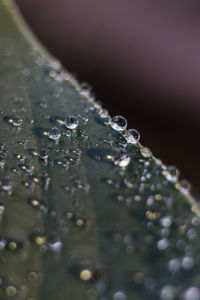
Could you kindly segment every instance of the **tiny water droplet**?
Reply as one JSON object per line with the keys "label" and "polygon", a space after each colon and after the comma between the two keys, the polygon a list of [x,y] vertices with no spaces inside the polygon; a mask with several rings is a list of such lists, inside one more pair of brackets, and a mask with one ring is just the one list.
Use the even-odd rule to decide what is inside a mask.
{"label": "tiny water droplet", "polygon": [[125,134],[125,138],[127,142],[128,143],[133,144],[137,144],[135,143],[139,142],[140,138],[140,133],[135,129],[130,129],[126,131]]}
{"label": "tiny water droplet", "polygon": [[191,185],[187,180],[184,179],[179,182],[180,183],[180,187],[183,193],[184,192],[190,192],[192,188]]}
{"label": "tiny water droplet", "polygon": [[70,115],[70,116],[66,118],[65,125],[67,128],[72,130],[77,128],[77,127],[79,123],[78,119],[76,119],[78,118],[72,115]]}
{"label": "tiny water droplet", "polygon": [[0,188],[5,191],[10,191],[12,187],[12,182],[9,176],[7,176],[3,178],[0,182]]}
{"label": "tiny water droplet", "polygon": [[0,208],[0,218],[1,218],[5,210],[4,204],[3,206],[1,203]]}
{"label": "tiny water droplet", "polygon": [[173,300],[175,295],[175,291],[174,287],[170,285],[167,285],[163,287],[160,294],[160,299],[163,300]]}
{"label": "tiny water droplet", "polygon": [[178,167],[173,166],[169,166],[165,172],[166,177],[168,180],[173,182],[178,180],[180,173],[178,169],[176,168]]}
{"label": "tiny water droplet", "polygon": [[56,127],[54,127],[50,129],[48,133],[49,138],[53,140],[58,140],[60,138],[61,134],[60,130]]}
{"label": "tiny water droplet", "polygon": [[6,162],[6,160],[4,156],[0,155],[0,167],[3,168],[5,166]]}
{"label": "tiny water droplet", "polygon": [[48,152],[44,147],[39,153],[39,155],[41,159],[46,160],[48,157]]}
{"label": "tiny water droplet", "polygon": [[126,300],[126,296],[124,292],[120,291],[116,292],[113,296],[113,300]]}
{"label": "tiny water droplet", "polygon": [[9,123],[13,125],[14,127],[18,127],[21,126],[22,122],[22,120],[18,115],[17,117],[11,118],[9,119]]}
{"label": "tiny water droplet", "polygon": [[124,131],[126,129],[127,125],[127,120],[122,116],[118,115],[118,116],[113,117],[110,122],[111,127],[115,130],[118,131]]}
{"label": "tiny water droplet", "polygon": [[140,150],[140,154],[141,153],[143,157],[148,158],[152,156],[152,154],[149,148],[143,147],[145,148],[141,148]]}
{"label": "tiny water droplet", "polygon": [[196,287],[190,287],[185,291],[184,295],[183,300],[200,300],[200,289]]}

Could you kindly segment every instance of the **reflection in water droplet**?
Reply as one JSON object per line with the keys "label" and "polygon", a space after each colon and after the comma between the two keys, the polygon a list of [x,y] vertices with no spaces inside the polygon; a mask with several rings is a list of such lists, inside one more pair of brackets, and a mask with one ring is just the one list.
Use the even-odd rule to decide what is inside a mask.
{"label": "reflection in water droplet", "polygon": [[135,143],[139,142],[140,138],[140,134],[137,130],[133,129],[130,129],[126,131],[125,134],[125,138],[127,142],[128,143],[133,144],[137,144]]}
{"label": "reflection in water droplet", "polygon": [[71,115],[68,117],[67,118],[65,122],[65,125],[67,128],[72,130],[77,128],[79,122],[78,121],[77,117],[76,117],[72,115]]}
{"label": "reflection in water droplet", "polygon": [[111,119],[110,124],[113,129],[117,131],[124,131],[126,129],[127,125],[127,121],[124,117],[119,115],[120,116],[116,116]]}
{"label": "reflection in water droplet", "polygon": [[58,140],[60,138],[61,134],[60,130],[56,127],[54,127],[50,129],[48,133],[49,138],[53,140]]}

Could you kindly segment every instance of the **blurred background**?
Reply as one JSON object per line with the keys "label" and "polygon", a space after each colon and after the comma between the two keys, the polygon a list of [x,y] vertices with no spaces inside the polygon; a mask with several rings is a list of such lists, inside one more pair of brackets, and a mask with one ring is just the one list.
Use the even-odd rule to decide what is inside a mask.
{"label": "blurred background", "polygon": [[186,178],[192,183],[194,194],[200,196],[200,106],[200,2],[195,0],[170,0],[166,1],[132,0],[103,0],[99,1],[89,0],[28,0],[16,0],[26,20],[36,35],[53,55],[60,59],[69,71],[74,74],[79,80],[89,82],[92,86],[97,99],[101,101],[111,115],[121,114],[128,119],[129,128],[135,128],[140,131],[142,144],[150,148],[156,156],[169,165],[175,165],[181,170],[182,178]]}

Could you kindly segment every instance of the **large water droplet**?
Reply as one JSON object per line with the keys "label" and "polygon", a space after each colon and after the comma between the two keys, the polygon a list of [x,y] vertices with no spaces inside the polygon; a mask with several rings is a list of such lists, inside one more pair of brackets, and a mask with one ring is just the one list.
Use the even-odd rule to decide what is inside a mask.
{"label": "large water droplet", "polygon": [[139,142],[140,138],[140,134],[137,130],[133,129],[130,129],[126,131],[125,134],[125,138],[127,142],[128,143],[133,144],[137,144],[135,143]]}
{"label": "large water droplet", "polygon": [[48,133],[49,138],[53,140],[58,140],[60,138],[61,134],[60,130],[56,127],[54,127],[50,129]]}
{"label": "large water droplet", "polygon": [[126,129],[127,125],[127,121],[124,117],[119,115],[120,116],[116,116],[111,119],[110,124],[113,129],[117,131],[124,131]]}
{"label": "large water droplet", "polygon": [[78,121],[77,117],[76,117],[72,115],[71,115],[68,117],[67,118],[65,122],[65,125],[67,128],[72,130],[77,128],[79,122]]}

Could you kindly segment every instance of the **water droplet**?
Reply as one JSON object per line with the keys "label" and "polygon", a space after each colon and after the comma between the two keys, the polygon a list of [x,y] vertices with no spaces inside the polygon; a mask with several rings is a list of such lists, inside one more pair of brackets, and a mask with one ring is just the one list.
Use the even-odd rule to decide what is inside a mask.
{"label": "water droplet", "polygon": [[12,182],[10,178],[10,177],[7,176],[3,178],[0,182],[0,188],[5,191],[10,191],[12,187]]}
{"label": "water droplet", "polygon": [[181,191],[186,193],[191,191],[192,188],[191,185],[187,180],[184,179],[179,182],[180,184]]}
{"label": "water droplet", "polygon": [[119,166],[120,167],[124,167],[128,166],[131,161],[131,159],[129,155],[127,154],[122,154],[121,156],[114,161],[114,164]]}
{"label": "water droplet", "polygon": [[17,293],[17,289],[13,286],[10,285],[6,287],[5,292],[6,296],[10,297],[14,297]]}
{"label": "water droplet", "polygon": [[170,227],[172,223],[172,218],[170,216],[167,216],[163,217],[160,221],[161,225],[164,227]]}
{"label": "water droplet", "polygon": [[178,180],[180,173],[178,169],[174,166],[169,166],[165,172],[164,170],[164,173],[166,177],[168,180],[173,182]]}
{"label": "water droplet", "polygon": [[167,238],[163,238],[157,242],[157,246],[159,250],[164,250],[168,248],[169,244],[169,242]]}
{"label": "water droplet", "polygon": [[89,269],[85,269],[80,272],[80,277],[83,281],[87,281],[91,279],[92,277],[92,273]]}
{"label": "water droplet", "polygon": [[127,142],[128,143],[133,144],[137,144],[135,143],[139,142],[140,138],[140,134],[137,130],[133,129],[130,129],[126,131],[125,134],[125,138]]}
{"label": "water droplet", "polygon": [[24,156],[26,155],[21,154],[17,154],[16,156],[19,161],[22,162],[24,161],[26,157]]}
{"label": "water droplet", "polygon": [[4,204],[3,206],[1,203],[0,208],[0,220],[5,210]]}
{"label": "water droplet", "polygon": [[11,123],[14,127],[18,127],[21,126],[22,123],[22,119],[18,116],[10,119],[9,118],[9,123]]}
{"label": "water droplet", "polygon": [[116,116],[111,119],[110,124],[113,129],[117,131],[122,131],[126,130],[127,125],[127,121],[124,117],[119,115],[120,116]]}
{"label": "water droplet", "polygon": [[200,289],[196,287],[191,287],[187,289],[184,294],[183,300],[200,300]]}
{"label": "water droplet", "polygon": [[193,259],[191,258],[193,257],[186,256],[185,258],[184,256],[182,263],[182,267],[187,270],[191,269],[193,267],[194,263]]}
{"label": "water droplet", "polygon": [[152,156],[152,153],[150,149],[146,147],[144,147],[140,149],[140,152],[143,157],[148,158]]}
{"label": "water droplet", "polygon": [[120,291],[116,292],[113,296],[113,300],[126,300],[126,296],[124,292]]}
{"label": "water droplet", "polygon": [[48,247],[50,251],[56,252],[60,252],[62,248],[62,242],[58,240],[55,241],[50,243],[48,243]]}
{"label": "water droplet", "polygon": [[39,155],[41,159],[46,160],[48,157],[48,152],[44,147],[39,153]]}
{"label": "water droplet", "polygon": [[175,295],[175,291],[174,287],[170,285],[167,285],[163,287],[161,291],[160,296],[161,300],[173,300]]}
{"label": "water droplet", "polygon": [[168,264],[168,267],[169,271],[174,272],[178,272],[180,268],[181,264],[180,259],[176,258],[174,258],[170,260]]}
{"label": "water droplet", "polygon": [[67,118],[65,122],[65,125],[67,128],[72,130],[77,128],[79,122],[78,121],[77,117],[76,117],[72,115],[71,115],[68,117]]}
{"label": "water droplet", "polygon": [[53,140],[58,140],[60,138],[61,134],[60,130],[56,127],[54,127],[50,129],[48,133],[49,138]]}
{"label": "water droplet", "polygon": [[6,160],[4,156],[0,155],[0,167],[3,168],[5,166],[6,162]]}

